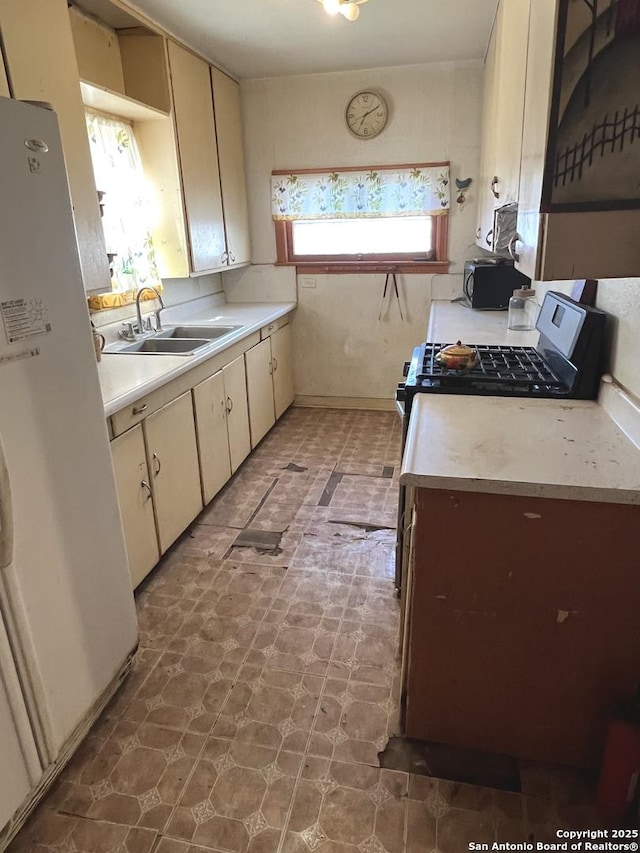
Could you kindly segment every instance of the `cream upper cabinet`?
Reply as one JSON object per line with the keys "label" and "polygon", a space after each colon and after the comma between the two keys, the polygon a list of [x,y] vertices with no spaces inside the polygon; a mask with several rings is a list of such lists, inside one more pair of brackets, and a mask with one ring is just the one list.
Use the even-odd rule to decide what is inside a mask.
{"label": "cream upper cabinet", "polygon": [[205,504],[209,503],[231,477],[231,466],[227,420],[227,398],[222,371],[219,371],[193,389],[203,498]]}
{"label": "cream upper cabinet", "polygon": [[154,498],[161,553],[165,551],[203,509],[197,446],[191,392],[187,392],[145,419],[144,423],[149,467]]}
{"label": "cream upper cabinet", "polygon": [[293,365],[292,348],[290,327],[288,323],[273,333],[270,338],[273,370],[272,376],[273,384],[275,415],[277,420],[293,402],[294,398]]}
{"label": "cream upper cabinet", "polygon": [[524,100],[524,110],[517,229],[520,239],[517,245],[519,260],[517,265],[521,272],[535,279],[539,271],[537,262],[539,237],[541,220],[540,207],[548,133],[558,0],[537,0],[531,3],[526,74],[526,96]]}
{"label": "cream upper cabinet", "polygon": [[156,532],[153,503],[142,426],[137,425],[112,441],[110,446],[111,450],[121,516],[123,524],[131,578],[133,588],[137,587],[157,562],[160,556]]}
{"label": "cream upper cabinet", "polygon": [[247,393],[249,408],[249,417],[251,437],[251,445],[254,449],[263,437],[275,423],[274,399],[272,374],[273,370],[270,338],[267,338],[247,351],[245,355],[247,375]]}
{"label": "cream upper cabinet", "polygon": [[493,248],[494,210],[502,205],[518,201],[526,69],[530,0],[500,0],[492,30],[485,63],[481,142],[480,185],[478,191],[478,229],[476,233],[476,243],[486,249]]}
{"label": "cream upper cabinet", "polygon": [[168,48],[175,121],[192,268],[194,273],[217,269],[225,265],[226,251],[215,127],[209,67],[205,62],[174,42],[169,41]]}
{"label": "cream upper cabinet", "polygon": [[106,248],[95,185],[79,84],[79,78],[66,0],[1,0],[0,5],[0,27],[8,73],[15,98],[51,102],[58,116],[64,151],[85,289],[89,292],[109,291],[111,287]]}
{"label": "cream upper cabinet", "polygon": [[247,385],[244,355],[241,355],[222,369],[227,405],[228,438],[232,472],[235,472],[245,458],[249,455],[251,448],[248,407],[247,394]]}
{"label": "cream upper cabinet", "polygon": [[229,266],[247,264],[250,260],[249,223],[243,150],[242,122],[239,84],[218,69],[211,67],[211,74],[214,104],[226,242],[227,262]]}
{"label": "cream upper cabinet", "polygon": [[497,89],[497,125],[495,137],[495,176],[498,180],[493,189],[497,192],[496,206],[518,201],[526,72],[530,0],[502,0],[497,13],[498,34],[497,59],[498,72]]}
{"label": "cream upper cabinet", "polygon": [[496,170],[496,139],[498,131],[497,114],[497,95],[498,23],[495,19],[485,60],[481,138],[480,177],[478,191],[478,225],[476,233],[476,242],[484,249],[492,249],[494,198],[492,186]]}

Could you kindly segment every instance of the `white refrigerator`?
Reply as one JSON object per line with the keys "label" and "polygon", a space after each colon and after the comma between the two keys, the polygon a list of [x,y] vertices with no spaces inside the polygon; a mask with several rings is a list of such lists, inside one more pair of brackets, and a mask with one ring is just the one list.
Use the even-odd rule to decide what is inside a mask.
{"label": "white refrigerator", "polygon": [[85,295],[81,274],[63,156],[56,116],[46,108],[0,97],[0,850],[12,835],[85,734],[129,669],[137,643],[137,625]]}

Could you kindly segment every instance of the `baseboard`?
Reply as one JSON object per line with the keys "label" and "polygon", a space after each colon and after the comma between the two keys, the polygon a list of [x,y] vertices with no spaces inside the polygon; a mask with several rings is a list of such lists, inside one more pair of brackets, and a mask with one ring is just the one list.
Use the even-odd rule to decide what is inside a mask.
{"label": "baseboard", "polygon": [[381,398],[317,396],[297,395],[294,401],[294,406],[303,407],[354,409],[385,411],[395,411],[395,403],[393,399]]}
{"label": "baseboard", "polygon": [[29,794],[23,803],[5,826],[0,828],[0,853],[5,850],[45,796],[82,742],[109,702],[117,692],[121,685],[132,669],[135,653],[134,649],[120,667],[113,679],[98,698],[92,707],[66,741],[55,760],[44,772],[38,784]]}

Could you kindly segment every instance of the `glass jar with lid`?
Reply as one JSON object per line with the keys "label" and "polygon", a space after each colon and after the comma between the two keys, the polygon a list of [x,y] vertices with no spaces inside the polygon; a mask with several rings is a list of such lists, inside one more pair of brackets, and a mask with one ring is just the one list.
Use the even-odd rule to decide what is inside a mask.
{"label": "glass jar with lid", "polygon": [[538,307],[535,290],[528,287],[524,287],[519,289],[514,290],[509,302],[508,311],[508,329],[516,331],[530,331],[535,329],[538,312]]}

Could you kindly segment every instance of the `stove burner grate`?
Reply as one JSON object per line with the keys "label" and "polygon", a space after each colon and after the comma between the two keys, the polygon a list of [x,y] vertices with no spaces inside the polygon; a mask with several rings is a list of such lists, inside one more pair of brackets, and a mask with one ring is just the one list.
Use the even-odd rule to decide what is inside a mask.
{"label": "stove burner grate", "polygon": [[478,392],[503,389],[535,395],[566,392],[566,384],[560,380],[535,348],[493,345],[474,345],[480,359],[479,364],[469,372],[460,374],[440,366],[435,360],[435,356],[444,344],[433,343],[424,345],[424,354],[416,375],[416,381],[418,385],[436,390],[465,393],[469,388]]}

